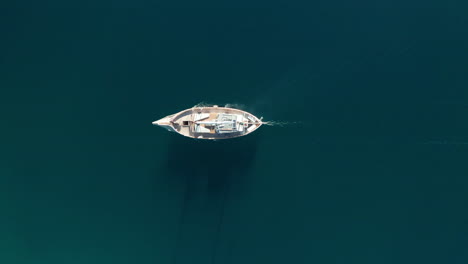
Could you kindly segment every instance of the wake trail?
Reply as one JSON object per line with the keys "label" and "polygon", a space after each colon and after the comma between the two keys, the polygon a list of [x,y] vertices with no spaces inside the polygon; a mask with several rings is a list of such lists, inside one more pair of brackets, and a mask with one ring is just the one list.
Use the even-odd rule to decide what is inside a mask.
{"label": "wake trail", "polygon": [[276,121],[273,120],[269,121],[262,121],[263,126],[264,125],[271,126],[277,126],[282,127],[292,125],[302,124],[302,122],[296,121]]}

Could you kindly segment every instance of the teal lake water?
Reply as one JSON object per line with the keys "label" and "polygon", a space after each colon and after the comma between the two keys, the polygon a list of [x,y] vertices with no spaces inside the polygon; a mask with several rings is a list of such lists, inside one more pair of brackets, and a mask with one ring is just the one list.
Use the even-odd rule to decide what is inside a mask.
{"label": "teal lake water", "polygon": [[[256,1],[164,2],[139,0],[131,2],[117,1],[45,2],[4,6],[0,10],[0,118],[0,264],[149,263],[167,264],[350,263],[468,263],[468,15],[468,5],[460,1],[323,1],[303,2]],[[267,120],[292,122],[284,127],[264,126],[247,137],[216,142],[192,140],[151,125],[152,121],[202,102],[221,105],[232,104]]]}

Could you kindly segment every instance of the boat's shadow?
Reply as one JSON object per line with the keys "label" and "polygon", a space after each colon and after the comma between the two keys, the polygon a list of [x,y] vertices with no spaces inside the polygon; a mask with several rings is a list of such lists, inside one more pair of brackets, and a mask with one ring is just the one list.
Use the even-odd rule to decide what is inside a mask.
{"label": "boat's shadow", "polygon": [[174,135],[169,141],[166,165],[166,170],[171,182],[175,181],[186,186],[189,190],[195,188],[199,191],[207,192],[207,196],[223,196],[227,190],[236,192],[242,190],[255,160],[258,139],[257,135],[249,135],[244,137],[214,141],[208,140],[197,140]]}

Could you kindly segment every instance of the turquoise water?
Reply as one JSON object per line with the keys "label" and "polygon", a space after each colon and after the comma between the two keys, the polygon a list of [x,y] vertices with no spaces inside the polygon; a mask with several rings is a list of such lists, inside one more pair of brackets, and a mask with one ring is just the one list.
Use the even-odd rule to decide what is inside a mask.
{"label": "turquoise water", "polygon": [[[64,4],[50,2],[25,6],[6,6],[0,10],[1,47],[0,68],[1,151],[0,156],[0,263],[339,263],[467,263],[468,126],[466,120],[468,96],[467,5],[457,1],[441,2],[371,2],[323,1],[307,3],[280,2],[184,3],[97,1]],[[213,142],[192,140],[150,125],[152,121],[202,102],[222,105],[230,102],[266,120],[291,122],[285,126],[262,127],[253,134],[237,139]]]}

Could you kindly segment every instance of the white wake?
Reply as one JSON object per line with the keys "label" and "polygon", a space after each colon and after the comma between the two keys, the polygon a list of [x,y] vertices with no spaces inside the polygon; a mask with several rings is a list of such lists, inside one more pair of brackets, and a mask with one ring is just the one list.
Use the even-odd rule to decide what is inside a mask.
{"label": "white wake", "polygon": [[263,126],[264,125],[271,126],[277,126],[282,127],[290,125],[294,125],[301,124],[301,122],[295,121],[276,121],[270,120],[272,121],[262,121]]}

